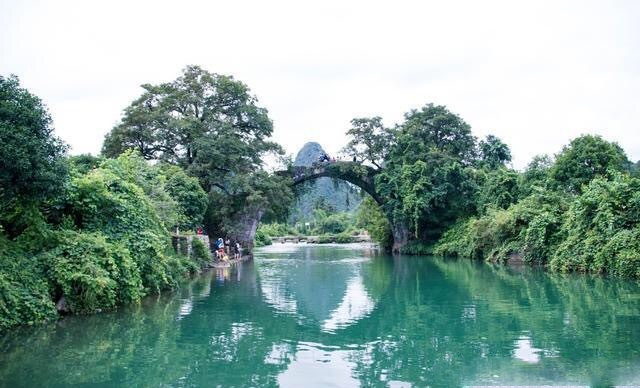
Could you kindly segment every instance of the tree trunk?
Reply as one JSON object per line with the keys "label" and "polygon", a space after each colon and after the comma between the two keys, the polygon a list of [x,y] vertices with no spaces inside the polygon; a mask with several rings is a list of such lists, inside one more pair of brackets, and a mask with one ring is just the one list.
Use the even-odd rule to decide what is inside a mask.
{"label": "tree trunk", "polygon": [[234,226],[235,232],[230,235],[230,238],[240,243],[243,253],[251,253],[253,248],[253,243],[256,231],[261,218],[264,213],[264,209],[246,209],[246,210],[237,215],[234,221]]}
{"label": "tree trunk", "polygon": [[394,221],[392,225],[393,242],[392,253],[395,254],[399,254],[402,250],[407,244],[409,237],[409,229],[407,225],[404,221]]}

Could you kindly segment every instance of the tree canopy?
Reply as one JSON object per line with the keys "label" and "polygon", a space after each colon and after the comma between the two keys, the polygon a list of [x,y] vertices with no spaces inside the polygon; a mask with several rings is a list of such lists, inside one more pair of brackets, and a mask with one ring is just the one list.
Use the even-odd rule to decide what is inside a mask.
{"label": "tree canopy", "polygon": [[357,160],[370,163],[378,169],[382,168],[385,159],[394,141],[395,134],[393,130],[385,127],[382,122],[382,118],[378,116],[370,118],[354,118],[351,122],[352,127],[346,133],[350,138],[348,144],[344,147],[343,152]]}
{"label": "tree canopy", "polygon": [[103,152],[107,157],[115,157],[129,148],[136,149],[145,159],[156,160],[182,167],[191,175],[197,177],[203,189],[209,194],[208,219],[203,221],[210,232],[221,233],[230,232],[237,217],[247,208],[278,206],[289,202],[292,196],[289,186],[283,178],[267,174],[263,170],[263,159],[267,154],[283,155],[280,145],[268,140],[274,130],[266,109],[259,106],[256,98],[245,84],[229,76],[212,73],[197,66],[187,66],[176,80],[158,85],[143,84],[144,93],[126,108],[120,123],[105,137]]}
{"label": "tree canopy", "polygon": [[21,87],[16,76],[0,77],[0,212],[4,213],[11,204],[21,201],[35,202],[47,199],[59,192],[67,174],[66,165],[63,160],[67,147],[60,139],[53,135],[52,119],[40,99]]}
{"label": "tree canopy", "polygon": [[618,144],[604,140],[600,136],[584,135],[574,139],[557,155],[555,163],[550,172],[550,178],[555,186],[567,190],[572,193],[582,193],[582,187],[598,176],[607,176],[611,173],[623,171],[630,167],[630,163],[624,151]]}

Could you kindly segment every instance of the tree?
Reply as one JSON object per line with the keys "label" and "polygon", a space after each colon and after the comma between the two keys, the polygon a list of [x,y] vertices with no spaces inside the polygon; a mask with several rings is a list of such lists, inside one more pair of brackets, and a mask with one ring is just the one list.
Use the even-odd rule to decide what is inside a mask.
{"label": "tree", "polygon": [[68,159],[69,167],[76,172],[80,174],[85,174],[94,169],[99,167],[103,161],[103,158],[89,154],[82,154],[78,155],[69,156]]}
{"label": "tree", "polygon": [[0,77],[0,212],[4,212],[18,203],[28,202],[32,203],[49,199],[61,191],[62,186],[66,180],[67,170],[64,158],[67,147],[60,139],[54,136],[51,117],[40,99],[21,87],[16,76]]}
{"label": "tree", "polygon": [[265,141],[272,133],[272,124],[265,109],[257,106],[257,99],[250,95],[246,85],[230,76],[211,73],[197,66],[188,66],[176,80],[158,85],[142,84],[145,92],[125,110],[122,120],[105,138],[103,152],[106,156],[115,157],[128,148],[136,148],[145,159],[158,159],[188,167],[197,160],[199,150],[213,146],[217,152],[205,158],[212,168],[226,173],[232,161],[243,167],[261,164],[261,157],[264,152],[280,151],[275,144]]}
{"label": "tree", "polygon": [[165,186],[167,191],[173,199],[177,202],[179,211],[181,215],[181,219],[177,225],[182,229],[189,229],[193,230],[202,224],[204,214],[206,210],[208,202],[208,198],[206,193],[201,187],[197,179],[193,177],[188,176],[183,170],[176,166],[167,165],[162,167],[162,171],[166,178]]}
{"label": "tree", "polygon": [[545,154],[535,156],[528,165],[521,177],[521,181],[522,196],[524,197],[530,194],[533,187],[535,186],[546,187],[550,170],[554,163],[552,158]]}
{"label": "tree", "polygon": [[508,145],[495,136],[490,134],[484,140],[480,141],[479,146],[480,160],[481,164],[491,169],[496,169],[511,161],[511,153]]}
{"label": "tree", "polygon": [[418,110],[413,110],[405,115],[405,122],[397,127],[397,138],[389,152],[384,169],[376,178],[376,186],[384,201],[384,209],[392,222],[397,223],[408,221],[412,224],[414,233],[417,237],[429,240],[437,237],[446,226],[454,222],[456,218],[474,208],[473,195],[475,188],[469,169],[475,161],[475,139],[472,135],[468,124],[445,107],[429,104]]}
{"label": "tree", "polygon": [[378,169],[382,168],[385,159],[394,140],[394,131],[383,126],[381,117],[376,116],[372,118],[355,118],[351,120],[352,128],[347,131],[347,135],[351,137],[347,145],[344,147],[343,152],[357,160],[361,160],[370,163]]}
{"label": "tree", "polygon": [[[268,154],[283,154],[281,146],[268,140],[272,133],[273,127],[265,109],[258,106],[256,97],[252,96],[247,86],[233,77],[211,73],[197,66],[188,66],[176,80],[158,85],[143,85],[145,92],[125,110],[122,120],[105,138],[103,153],[108,156],[115,156],[128,148],[136,148],[144,158],[163,161],[184,168],[188,174],[197,177],[202,187],[209,195],[209,206],[206,223],[209,233],[229,233],[232,220],[247,207],[280,205],[283,199],[290,198],[290,185],[282,183],[280,178],[263,174],[263,157]],[[263,198],[268,198],[274,202],[264,203]],[[277,189],[279,195],[270,195]]]}
{"label": "tree", "polygon": [[367,196],[361,203],[356,215],[356,224],[358,227],[363,228],[371,235],[372,239],[385,248],[391,248],[393,242],[389,223],[388,219],[382,211],[380,207],[371,196]]}
{"label": "tree", "polygon": [[500,208],[505,209],[517,201],[520,193],[519,182],[519,174],[515,171],[503,167],[497,169],[488,171],[480,169],[481,181],[479,185],[477,197],[477,209],[480,214],[484,214],[488,208]]}
{"label": "tree", "polygon": [[550,171],[550,177],[554,186],[574,194],[582,193],[582,186],[587,184],[597,176],[607,176],[614,171],[624,171],[628,169],[630,164],[624,151],[617,143],[606,141],[599,136],[589,135],[584,135],[574,139],[557,155],[555,163]]}
{"label": "tree", "polygon": [[393,157],[400,157],[403,161],[414,162],[422,155],[434,150],[455,158],[463,164],[468,165],[475,161],[476,157],[475,147],[476,139],[471,133],[470,126],[459,116],[450,112],[446,107],[432,104],[427,104],[419,110],[414,109],[405,114],[405,121],[399,128],[400,132],[397,143],[393,150]]}

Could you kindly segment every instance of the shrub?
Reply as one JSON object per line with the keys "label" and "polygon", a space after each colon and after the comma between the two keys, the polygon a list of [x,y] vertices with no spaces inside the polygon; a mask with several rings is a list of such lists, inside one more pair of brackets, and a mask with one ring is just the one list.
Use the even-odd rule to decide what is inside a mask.
{"label": "shrub", "polygon": [[198,270],[206,267],[212,260],[211,252],[207,246],[197,237],[193,237],[191,241],[192,241],[192,258],[194,263],[198,266]]}
{"label": "shrub", "polygon": [[49,294],[49,288],[40,262],[29,257],[12,242],[8,241],[4,236],[0,234],[0,333],[8,328],[21,324],[33,324],[58,317],[54,306]]}
{"label": "shrub", "polygon": [[256,232],[254,239],[254,245],[257,247],[265,246],[273,244],[272,243],[272,241],[270,237],[261,230],[259,228]]}
{"label": "shrub", "polygon": [[134,183],[125,180],[104,167],[95,170],[84,176],[72,178],[69,190],[69,199],[70,211],[77,227],[83,231],[103,233],[108,242],[124,244],[139,269],[143,284],[146,289],[155,292],[176,286],[178,280],[170,275],[171,269],[169,262],[170,245],[168,232],[164,227],[157,214],[142,190]]}
{"label": "shrub", "polygon": [[467,258],[500,261],[508,260],[512,253],[521,253],[525,261],[542,264],[546,262],[559,242],[559,231],[566,205],[566,200],[556,193],[542,190],[538,190],[528,197],[506,209],[489,209],[486,214],[478,218],[471,218],[461,221],[445,232],[434,248],[434,253],[438,255],[463,257]]}
{"label": "shrub", "polygon": [[99,233],[80,233],[72,231],[63,231],[55,233],[56,247],[42,254],[41,258],[55,297],[64,296],[71,312],[78,313],[92,312],[98,309],[115,307],[117,304],[139,300],[142,295],[142,283],[138,269],[126,248],[121,245],[112,244],[108,243],[105,237]]}
{"label": "shrub", "polygon": [[575,199],[566,215],[561,229],[564,239],[553,256],[550,263],[553,269],[565,271],[589,271],[619,275],[639,276],[640,272],[640,244],[637,239],[640,226],[640,180],[625,174],[615,173],[612,179],[596,178],[585,188],[583,193]]}
{"label": "shrub", "polygon": [[335,238],[335,242],[338,243],[352,243],[356,240],[355,239],[351,233],[347,232],[343,232],[338,234]]}

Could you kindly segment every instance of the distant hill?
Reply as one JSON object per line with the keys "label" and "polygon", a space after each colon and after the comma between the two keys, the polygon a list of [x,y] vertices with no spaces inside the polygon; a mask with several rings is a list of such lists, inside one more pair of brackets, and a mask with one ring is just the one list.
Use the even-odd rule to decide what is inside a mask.
{"label": "distant hill", "polygon": [[[342,212],[356,210],[362,200],[359,188],[347,182],[326,177],[323,177],[311,182],[306,183],[301,189],[291,211],[290,220],[291,223],[304,222],[311,220],[313,216],[313,209],[318,208]],[[294,161],[294,166],[302,166],[309,167],[320,158],[324,151],[320,144],[316,142],[308,142],[299,151]]]}

